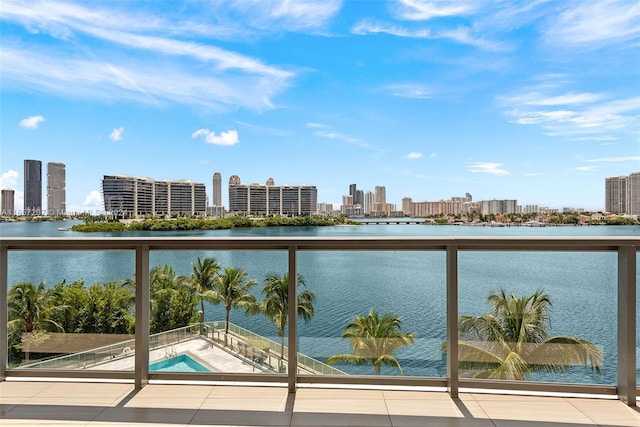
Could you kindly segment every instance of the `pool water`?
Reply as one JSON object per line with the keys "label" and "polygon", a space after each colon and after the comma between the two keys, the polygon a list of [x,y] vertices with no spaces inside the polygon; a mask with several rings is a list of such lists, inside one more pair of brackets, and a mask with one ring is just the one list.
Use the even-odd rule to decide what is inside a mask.
{"label": "pool water", "polygon": [[186,354],[181,354],[177,356],[150,364],[149,369],[151,371],[176,372],[210,372],[210,369],[209,369]]}

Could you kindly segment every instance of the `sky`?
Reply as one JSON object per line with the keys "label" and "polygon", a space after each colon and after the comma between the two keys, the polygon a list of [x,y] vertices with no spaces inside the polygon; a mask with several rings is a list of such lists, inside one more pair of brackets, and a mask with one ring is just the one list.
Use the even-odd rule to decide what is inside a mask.
{"label": "sky", "polygon": [[640,3],[635,0],[439,1],[292,0],[80,1],[1,0],[0,15],[0,187],[16,190],[15,209],[23,208],[23,159],[43,161],[43,205],[46,209],[46,162],[63,162],[66,166],[67,211],[101,211],[101,177],[115,174],[205,183],[210,198],[213,172],[223,174],[223,204],[227,205],[228,177],[238,174],[243,184],[264,183],[272,177],[277,185],[316,185],[319,202],[339,204],[353,182],[364,192],[385,185],[388,203],[400,205],[405,196],[417,201],[437,201],[470,193],[474,200],[517,199],[519,204],[604,210],[604,177],[640,172]]}

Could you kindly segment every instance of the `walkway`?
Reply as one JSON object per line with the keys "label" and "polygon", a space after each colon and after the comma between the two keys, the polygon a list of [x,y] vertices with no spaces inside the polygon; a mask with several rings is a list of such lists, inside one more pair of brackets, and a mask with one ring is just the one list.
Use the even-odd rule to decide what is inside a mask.
{"label": "walkway", "polygon": [[286,388],[269,386],[199,385],[150,384],[140,391],[134,390],[132,384],[99,383],[26,382],[9,381],[0,383],[0,423],[3,427],[37,425],[108,427],[123,426],[366,426],[547,427],[618,426],[640,427],[640,413],[637,408],[629,408],[620,401],[582,398],[548,397],[463,393],[460,399],[454,401],[444,392],[386,390],[364,390],[317,388],[301,388],[294,394],[288,394]]}

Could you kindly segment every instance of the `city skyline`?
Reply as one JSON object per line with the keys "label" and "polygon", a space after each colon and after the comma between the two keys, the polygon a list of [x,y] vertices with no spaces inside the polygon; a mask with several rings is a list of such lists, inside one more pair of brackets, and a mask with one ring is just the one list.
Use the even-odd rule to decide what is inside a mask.
{"label": "city skyline", "polygon": [[[36,1],[28,3],[6,0],[0,12],[3,45],[0,55],[0,103],[11,106],[0,111],[0,188],[15,189],[15,208],[25,206],[23,160],[38,159],[66,164],[66,210],[73,211],[101,210],[100,183],[104,173],[206,183],[211,205],[213,172],[220,172],[224,181],[236,174],[249,183],[273,178],[281,185],[316,185],[319,202],[339,205],[353,183],[367,192],[384,185],[387,202],[400,206],[405,196],[419,202],[472,194],[475,200],[517,199],[519,204],[604,210],[605,206],[605,178],[624,175],[640,170],[640,54],[640,4],[627,0],[503,2],[358,1],[112,2]],[[228,205],[226,192],[222,191],[222,205]]]}

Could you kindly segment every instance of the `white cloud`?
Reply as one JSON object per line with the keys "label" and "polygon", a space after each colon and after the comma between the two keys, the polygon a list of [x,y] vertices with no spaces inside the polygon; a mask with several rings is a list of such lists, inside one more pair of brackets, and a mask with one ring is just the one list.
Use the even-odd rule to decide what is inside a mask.
{"label": "white cloud", "polygon": [[45,119],[42,115],[39,115],[35,116],[31,116],[24,119],[20,121],[20,126],[25,128],[32,129],[37,129],[40,123],[45,121]]}
{"label": "white cloud", "polygon": [[545,38],[549,44],[556,46],[561,45],[569,47],[581,46],[589,49],[596,48],[612,43],[633,42],[637,48],[637,42],[640,37],[640,3],[635,0],[600,0],[584,2],[567,2],[568,6],[565,11],[554,16],[550,21],[545,31]]}
{"label": "white cloud", "polygon": [[93,190],[87,195],[83,204],[83,206],[92,206],[100,208],[103,204],[102,196],[100,192],[96,190]]}
{"label": "white cloud", "polygon": [[501,176],[510,174],[510,172],[500,168],[502,165],[501,163],[483,162],[473,162],[469,167],[470,172],[475,173],[489,173],[489,174]]}
{"label": "white cloud", "polygon": [[604,96],[601,94],[597,94],[588,92],[580,93],[568,93],[563,95],[553,96],[545,96],[537,92],[532,92],[527,94],[513,97],[505,98],[505,102],[518,103],[526,105],[546,106],[569,105],[591,103],[601,100]]}
{"label": "white cloud", "polygon": [[406,157],[406,158],[411,159],[418,159],[422,157],[423,155],[422,153],[416,152],[410,152]]}
{"label": "white cloud", "polygon": [[409,20],[429,20],[435,18],[466,15],[473,13],[480,3],[476,1],[432,1],[410,0],[401,0],[395,9],[395,11],[399,18]]}
{"label": "white cloud", "polygon": [[581,166],[574,168],[574,170],[584,172],[589,172],[594,170],[598,168],[600,166],[593,165],[595,166]]}
{"label": "white cloud", "polygon": [[361,21],[352,28],[351,32],[358,35],[377,34],[383,33],[399,37],[418,38],[429,38],[430,34],[430,30],[427,29],[411,30],[401,27],[395,25],[379,23],[375,24],[369,21]]}
{"label": "white cloud", "polygon": [[430,154],[430,158],[434,158],[437,157],[437,153],[433,152]]}
{"label": "white cloud", "polygon": [[588,162],[617,162],[636,161],[640,161],[640,156],[627,156],[625,157],[607,157],[594,159],[586,160]]}
{"label": "white cloud", "polygon": [[0,177],[0,189],[13,189],[17,186],[18,180],[18,172],[11,169],[3,173]]}
{"label": "white cloud", "polygon": [[110,135],[110,139],[115,142],[119,141],[122,139],[122,135],[124,131],[124,127],[120,127],[113,130]]}
{"label": "white cloud", "polygon": [[203,137],[207,143],[218,145],[231,146],[239,143],[238,132],[235,130],[223,131],[218,135],[214,132],[207,129],[200,129],[192,133],[192,138]]}
{"label": "white cloud", "polygon": [[[241,108],[260,110],[275,108],[271,98],[286,88],[294,76],[293,72],[265,64],[258,59],[217,47],[209,42],[205,44],[191,40],[192,35],[208,32],[198,25],[178,19],[182,25],[164,16],[120,8],[116,2],[107,2],[112,8],[86,7],[81,4],[54,3],[35,1],[26,6],[21,2],[6,0],[3,4],[2,17],[4,21],[20,25],[34,33],[42,32],[54,36],[54,48],[44,47],[40,49],[10,40],[4,40],[0,58],[3,65],[3,84],[7,87],[16,86],[59,96],[132,101],[156,105],[170,102],[219,111]],[[84,40],[91,42],[92,57],[81,54]],[[103,51],[100,46],[106,42],[118,44],[120,49]],[[285,6],[284,15],[295,14],[293,5],[288,13]],[[72,38],[74,42],[72,47],[65,41]]]}
{"label": "white cloud", "polygon": [[270,30],[297,31],[308,29],[315,29],[325,26],[341,10],[342,0],[325,0],[321,1],[313,0],[242,0],[235,2],[232,6],[246,15],[251,25],[257,28]]}
{"label": "white cloud", "polygon": [[383,87],[383,90],[389,93],[394,96],[406,98],[421,99],[425,99],[433,97],[433,92],[428,86],[417,84],[407,83],[405,84],[393,84]]}
{"label": "white cloud", "polygon": [[307,123],[306,126],[312,128],[324,128],[324,125],[317,123],[309,122],[311,123]]}

